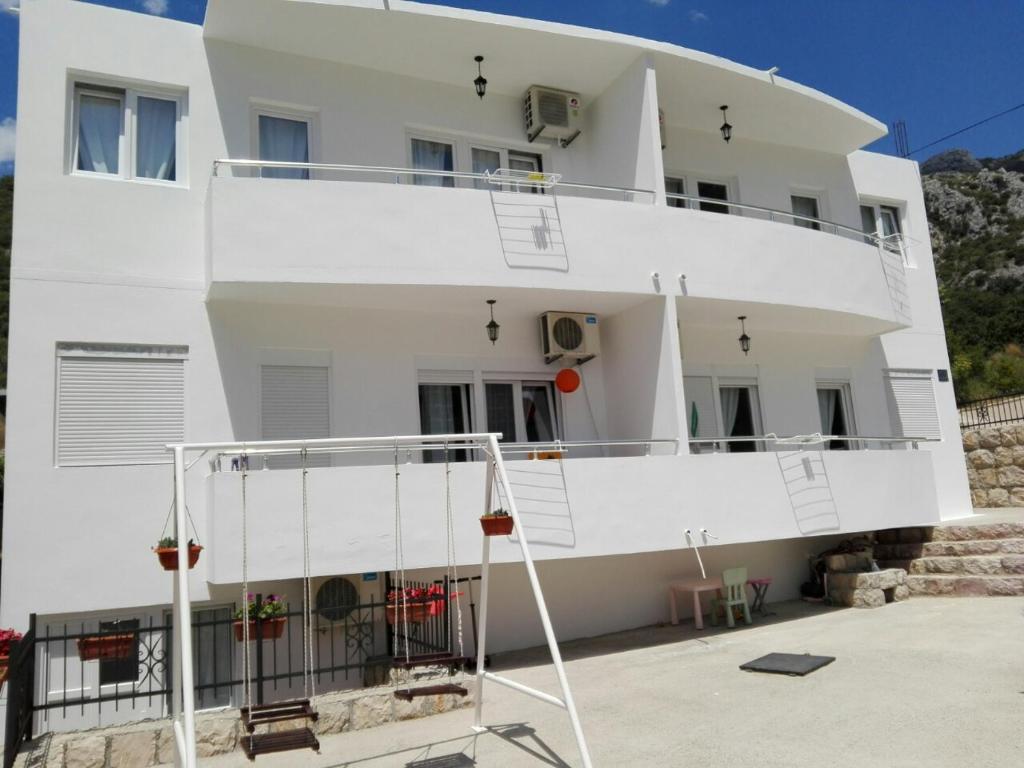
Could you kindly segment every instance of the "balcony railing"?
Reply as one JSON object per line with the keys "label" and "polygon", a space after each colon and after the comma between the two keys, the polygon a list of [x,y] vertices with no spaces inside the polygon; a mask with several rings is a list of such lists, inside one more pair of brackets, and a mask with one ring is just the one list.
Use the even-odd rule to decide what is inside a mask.
{"label": "balcony railing", "polygon": [[728,451],[730,445],[759,445],[762,450],[773,451],[798,450],[804,449],[819,450],[824,446],[834,443],[844,443],[845,447],[838,450],[869,450],[874,445],[882,449],[891,450],[902,444],[913,450],[917,450],[920,443],[941,442],[938,438],[918,437],[883,437],[852,435],[824,435],[817,433],[806,435],[780,436],[772,432],[764,435],[725,437],[689,438],[691,449],[698,453],[714,453]]}
{"label": "balcony railing", "polygon": [[904,237],[899,233],[886,236],[878,232],[868,233],[856,228],[826,220],[770,208],[718,199],[674,193],[666,193],[666,198],[670,201],[678,201],[683,204],[674,207],[714,211],[718,208],[725,208],[729,214],[736,213],[766,219],[773,222],[785,223],[855,240],[876,246],[904,256]]}

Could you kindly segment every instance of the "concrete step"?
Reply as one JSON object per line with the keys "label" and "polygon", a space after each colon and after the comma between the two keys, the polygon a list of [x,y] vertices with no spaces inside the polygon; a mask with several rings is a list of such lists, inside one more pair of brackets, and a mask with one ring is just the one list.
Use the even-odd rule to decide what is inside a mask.
{"label": "concrete step", "polygon": [[1010,555],[956,556],[922,557],[916,559],[879,561],[879,566],[883,568],[902,568],[912,575],[944,574],[951,575],[1024,575],[1024,555]]}
{"label": "concrete step", "polygon": [[908,575],[906,581],[912,596],[1024,596],[1024,575]]}
{"label": "concrete step", "polygon": [[993,539],[942,541],[894,544],[875,544],[874,549],[875,558],[881,560],[909,560],[922,557],[961,556],[1005,554],[1024,554],[1024,538],[1009,538],[1005,539]]}
{"label": "concrete step", "polygon": [[881,530],[876,533],[876,542],[881,545],[915,544],[934,542],[948,542],[1017,539],[1024,538],[1024,522],[1002,522],[998,523],[971,525],[954,525],[931,527],[917,527]]}

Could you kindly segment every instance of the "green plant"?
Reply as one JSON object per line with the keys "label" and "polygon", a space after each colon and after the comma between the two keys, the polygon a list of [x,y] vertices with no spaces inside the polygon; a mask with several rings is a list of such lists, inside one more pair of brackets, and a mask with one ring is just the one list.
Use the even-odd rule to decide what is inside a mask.
{"label": "green plant", "polygon": [[500,517],[505,517],[509,516],[509,512],[504,509],[500,508],[487,513],[481,516],[485,518]]}
{"label": "green plant", "polygon": [[[248,614],[250,621],[257,619],[268,619],[282,616],[285,612],[284,596],[271,594],[259,599],[250,592],[247,596],[248,602]],[[237,608],[234,614],[235,620],[245,620],[245,608]]]}
{"label": "green plant", "polygon": [[[176,537],[169,537],[162,537],[157,543],[156,547],[159,549],[176,549],[178,545]],[[193,539],[189,539],[188,544],[190,548],[196,545]]]}

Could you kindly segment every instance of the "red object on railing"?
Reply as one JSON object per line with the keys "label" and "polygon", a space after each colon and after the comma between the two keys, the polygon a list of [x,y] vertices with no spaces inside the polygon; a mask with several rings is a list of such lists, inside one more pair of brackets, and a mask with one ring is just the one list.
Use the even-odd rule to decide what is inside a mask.
{"label": "red object on railing", "polygon": [[[256,619],[249,620],[249,640],[264,639],[278,639],[283,636],[284,630],[287,623],[287,617],[278,616],[261,620],[258,630]],[[244,643],[244,621],[236,619],[233,623],[233,629],[236,641]]]}
{"label": "red object on railing", "polygon": [[[161,566],[167,571],[178,571],[178,547],[158,547],[153,549],[157,555]],[[188,565],[189,569],[194,568],[197,563],[203,547],[199,545],[190,545],[189,550]]]}
{"label": "red object on railing", "polygon": [[89,661],[105,659],[124,659],[132,657],[135,652],[135,633],[118,633],[107,635],[101,635],[79,638],[77,642],[79,656],[82,661]]}

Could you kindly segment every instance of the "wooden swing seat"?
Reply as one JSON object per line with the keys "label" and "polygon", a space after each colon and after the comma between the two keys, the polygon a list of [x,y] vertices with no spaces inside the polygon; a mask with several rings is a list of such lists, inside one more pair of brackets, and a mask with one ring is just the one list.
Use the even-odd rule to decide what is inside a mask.
{"label": "wooden swing seat", "polygon": [[253,733],[257,726],[300,719],[306,719],[316,722],[318,718],[318,714],[312,707],[309,699],[299,699],[241,708],[241,717],[243,725],[249,733]]}
{"label": "wooden swing seat", "polygon": [[411,701],[416,698],[437,695],[452,694],[460,696],[464,696],[468,695],[467,689],[459,685],[453,684],[441,684],[436,685],[405,689],[401,689],[394,691],[395,698],[407,701]]}
{"label": "wooden swing seat", "polygon": [[307,727],[303,727],[286,731],[246,735],[240,739],[243,750],[250,761],[255,760],[256,755],[307,748],[319,752],[320,744],[314,733]]}
{"label": "wooden swing seat", "polygon": [[420,654],[406,659],[402,657],[395,657],[392,662],[392,666],[399,669],[409,669],[418,667],[433,666],[464,667],[473,661],[472,657],[458,656],[448,652],[441,652],[429,654]]}

